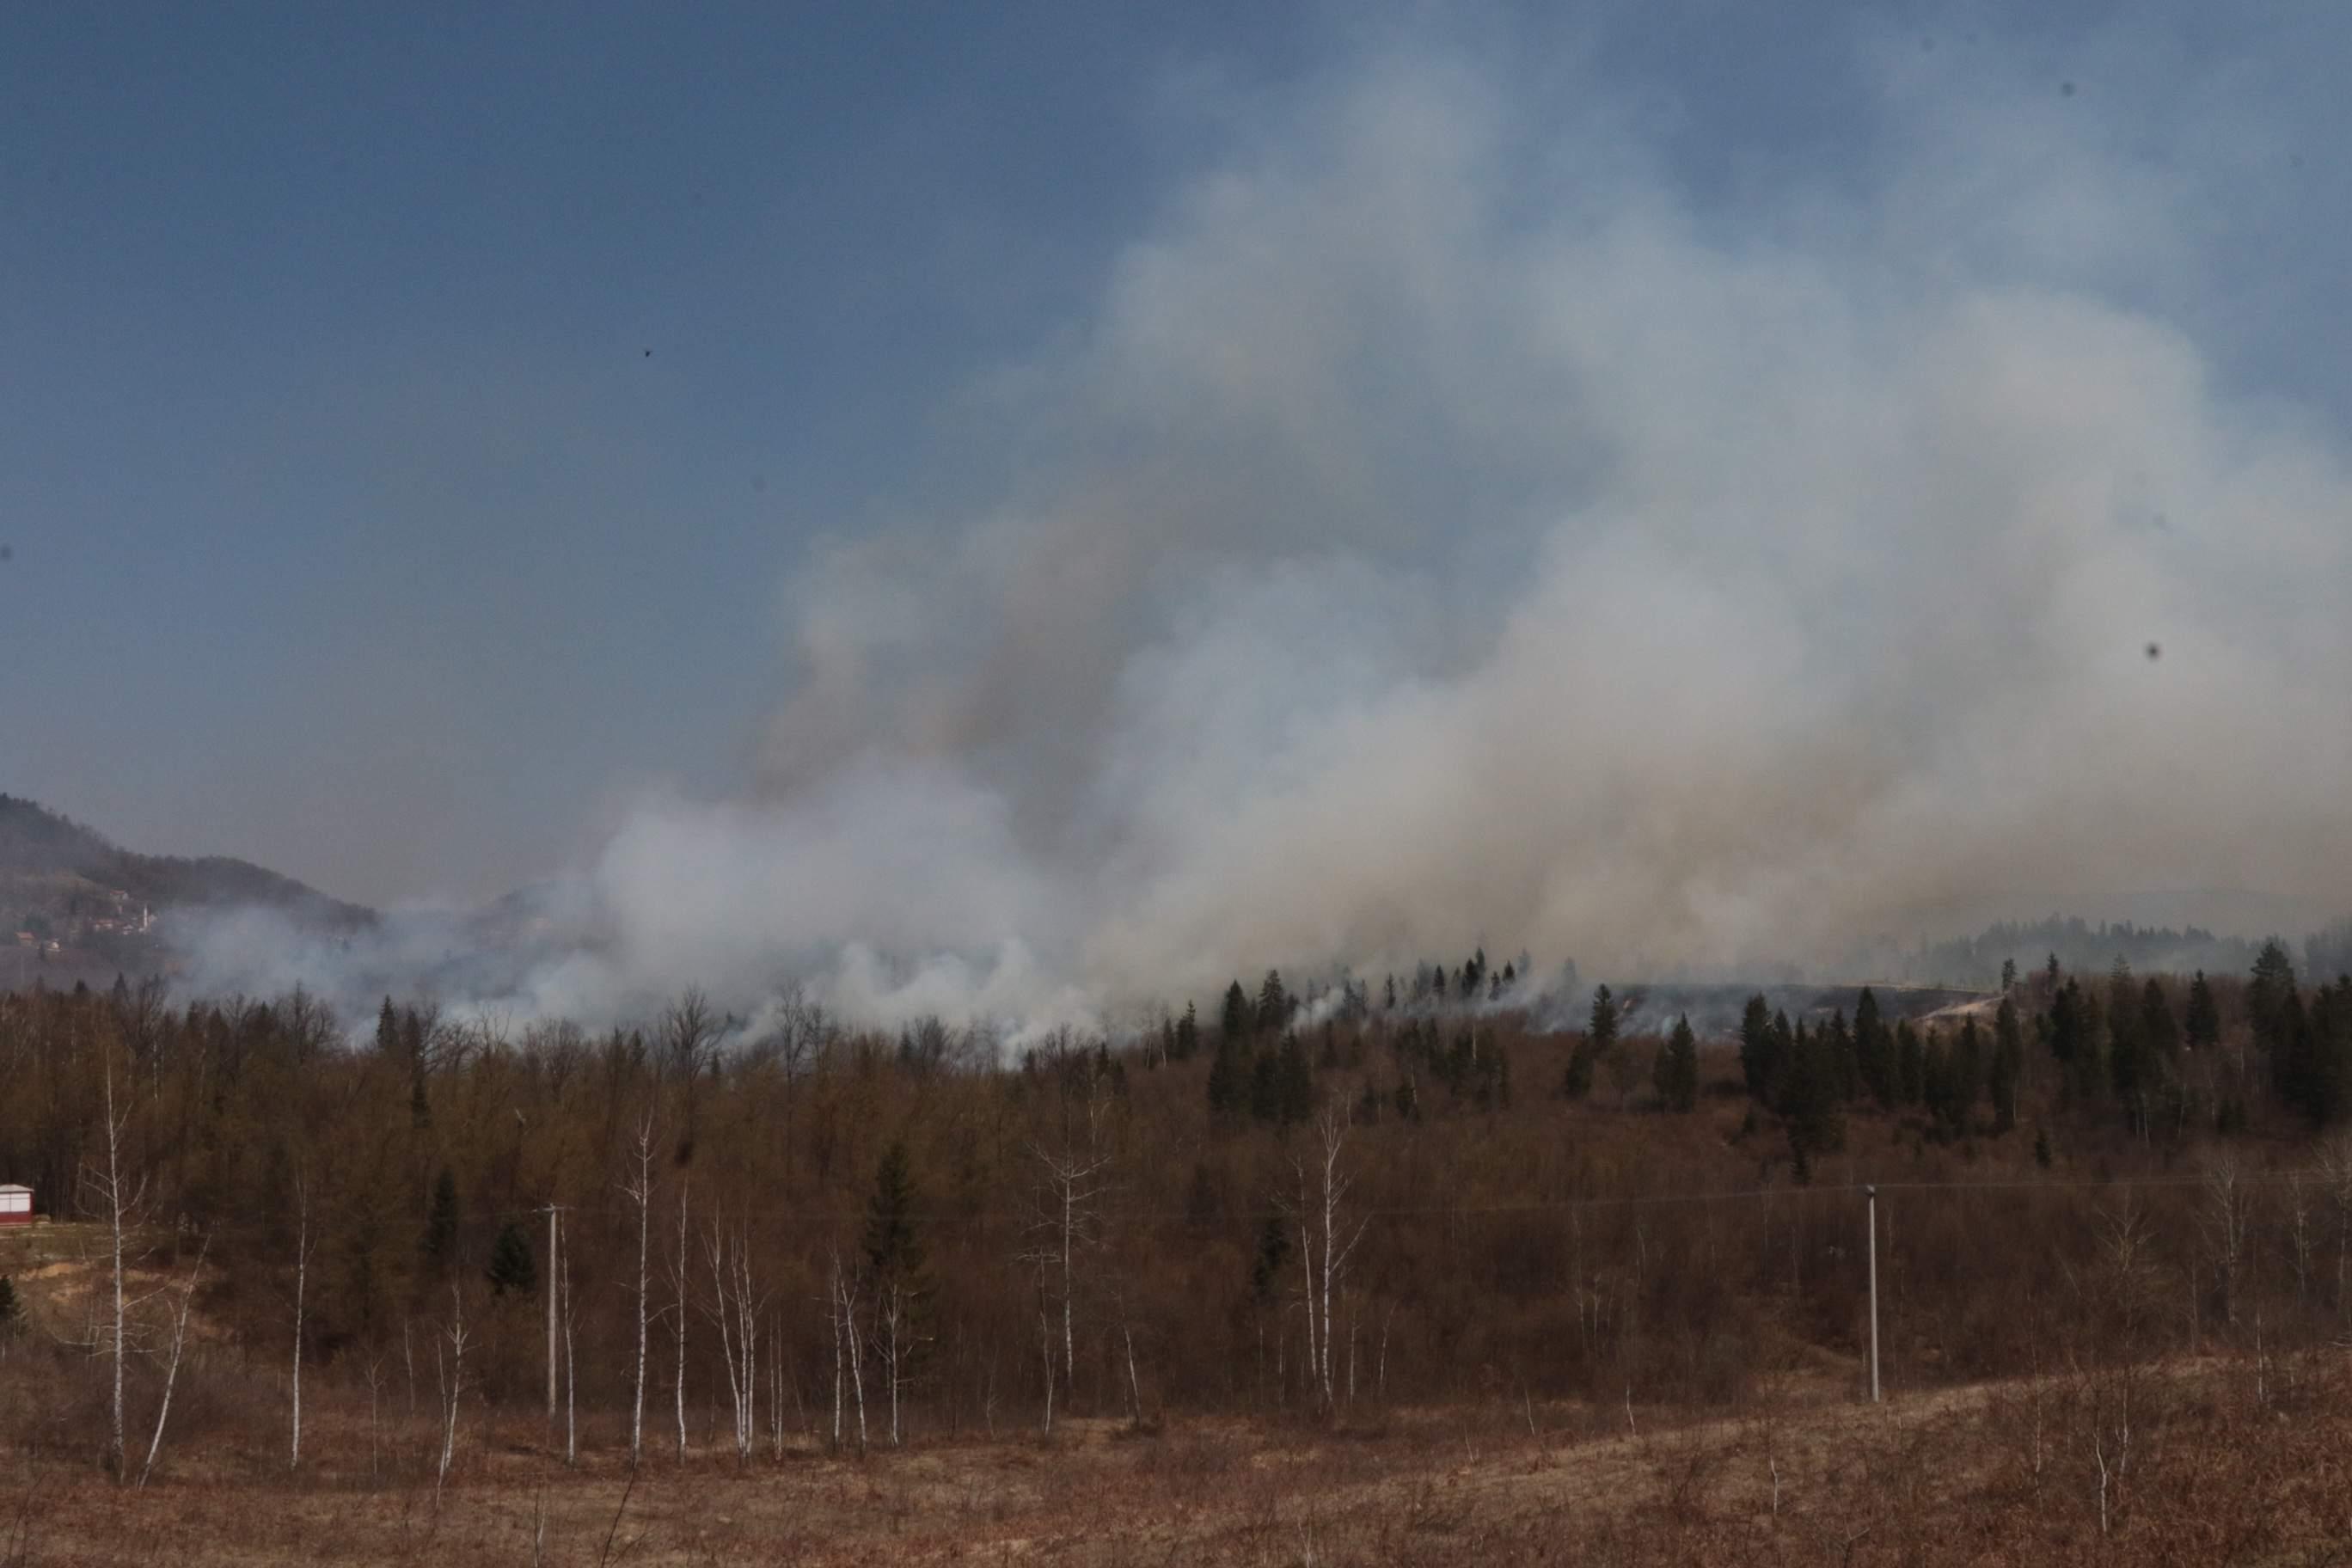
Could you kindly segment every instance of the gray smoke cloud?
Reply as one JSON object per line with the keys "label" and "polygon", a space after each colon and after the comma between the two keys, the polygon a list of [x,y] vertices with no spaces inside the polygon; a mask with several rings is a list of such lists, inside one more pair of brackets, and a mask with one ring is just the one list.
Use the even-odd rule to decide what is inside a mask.
{"label": "gray smoke cloud", "polygon": [[921,520],[825,543],[786,593],[797,676],[741,799],[644,804],[477,1004],[601,1018],[694,983],[740,1008],[796,976],[842,1011],[885,1024],[935,1011],[1040,1027],[1213,990],[1269,965],[1374,973],[1485,944],[1626,976],[1823,963],[1881,934],[2051,889],[2093,898],[2157,888],[2251,888],[2325,903],[2352,888],[2342,781],[2352,774],[2352,479],[2308,419],[2230,387],[2162,301],[2198,286],[2205,171],[2186,155],[2135,151],[2089,107],[1986,68],[1933,90],[1889,56],[1884,145],[1858,176],[1704,202],[1682,189],[1607,92],[1524,91],[1491,62],[1421,51],[1356,59],[1281,105],[1233,109],[1224,155],[1175,189],[1063,334],[971,392],[961,444],[1004,454]]}

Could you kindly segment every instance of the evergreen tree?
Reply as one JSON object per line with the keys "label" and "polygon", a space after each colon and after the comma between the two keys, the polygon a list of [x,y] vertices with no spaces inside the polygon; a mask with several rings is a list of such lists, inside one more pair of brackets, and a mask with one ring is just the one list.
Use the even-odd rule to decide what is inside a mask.
{"label": "evergreen tree", "polygon": [[1238,1040],[1249,1034],[1252,1018],[1251,1009],[1246,994],[1236,978],[1230,985],[1223,997],[1221,1016],[1221,1037],[1227,1041]]}
{"label": "evergreen tree", "polygon": [[921,1293],[926,1252],[916,1219],[919,1201],[908,1149],[903,1142],[895,1140],[886,1149],[877,1166],[874,1190],[869,1198],[862,1245],[876,1287],[885,1290],[894,1288],[909,1296]]}
{"label": "evergreen tree", "polygon": [[2285,1035],[2286,1002],[2296,994],[2296,977],[2285,948],[2278,939],[2266,940],[2252,966],[2245,994],[2248,1015],[2258,1044],[2266,1049],[2275,1051]]}
{"label": "evergreen tree", "polygon": [[0,1340],[11,1338],[22,1331],[24,1310],[12,1279],[7,1276],[0,1275]]}
{"label": "evergreen tree", "polygon": [[2023,1067],[2022,1036],[2013,999],[2004,994],[1995,1017],[1993,1051],[1989,1071],[1989,1089],[1992,1100],[1996,1131],[2004,1133],[2014,1127],[2017,1094],[2021,1084]]}
{"label": "evergreen tree", "polygon": [[495,1240],[486,1275],[495,1295],[501,1296],[511,1290],[521,1296],[534,1293],[537,1282],[535,1264],[529,1238],[516,1223],[509,1221],[502,1226]]}
{"label": "evergreen tree", "polygon": [[1259,1032],[1270,1034],[1286,1029],[1294,1008],[1277,971],[1269,969],[1262,984],[1255,1006],[1255,1024]]}
{"label": "evergreen tree", "polygon": [[2310,1060],[2314,1097],[2309,1111],[2317,1124],[2334,1123],[2352,1110],[2352,977],[2341,977],[2335,986],[2317,986],[2301,1025],[2309,1041],[2305,1048]]}
{"label": "evergreen tree", "polygon": [[1843,1117],[1837,1093],[1835,1063],[1832,1058],[1830,1043],[1823,1035],[1808,1036],[1801,1023],[1796,1029],[1789,1071],[1785,1077],[1781,1109],[1793,1157],[1810,1168],[1812,1156],[1843,1148],[1844,1136]]}
{"label": "evergreen tree", "polygon": [[2290,987],[2284,994],[2284,1000],[2274,1003],[2263,1032],[2269,1034],[2273,1086],[2283,1104],[2305,1116],[2315,1129],[2326,1124],[2333,1112],[2332,1088],[2322,1071],[2314,1034],[2298,992]]}
{"label": "evergreen tree", "polygon": [[1772,1027],[1768,1001],[1760,993],[1750,996],[1744,1006],[1740,1028],[1739,1057],[1747,1091],[1751,1100],[1769,1104],[1772,1100],[1779,1066],[1778,1042]]}
{"label": "evergreen tree", "polygon": [[1679,1017],[1664,1047],[1660,1051],[1654,1068],[1654,1082],[1664,1108],[1672,1112],[1687,1112],[1695,1109],[1698,1088],[1698,1067],[1695,1037],[1685,1015]]}
{"label": "evergreen tree", "polygon": [[1852,1100],[1862,1086],[1853,1039],[1841,1009],[1835,1009],[1826,1034],[1828,1058],[1832,1068],[1836,1094],[1842,1103]]}
{"label": "evergreen tree", "polygon": [[412,1007],[403,1016],[402,1026],[403,1045],[411,1068],[411,1107],[412,1127],[420,1131],[430,1129],[432,1119],[427,1088],[425,1032],[422,1019]]}
{"label": "evergreen tree", "polygon": [[2179,1031],[2162,985],[2151,975],[2142,988],[2139,1013],[2139,1031],[2142,1047],[2149,1058],[2159,1065],[2168,1067],[2177,1056],[2179,1045]]}
{"label": "evergreen tree", "polygon": [[2109,1082],[2119,1102],[2130,1110],[2137,1124],[2144,1124],[2146,1106],[2154,1083],[2141,1026],[2144,1002],[2127,963],[2119,956],[2111,973],[2106,1009]]}
{"label": "evergreen tree", "polygon": [[2084,992],[2076,977],[2069,976],[2053,997],[2048,1016],[2048,1043],[2052,1054],[2064,1070],[2064,1086],[2069,1096],[2081,1100],[2095,1100],[2111,1086],[2097,1003],[2092,994]]}
{"label": "evergreen tree", "polygon": [[1196,1011],[1193,1005],[1190,1000],[1175,1029],[1172,1056],[1178,1060],[1189,1060],[1198,1051],[1199,1037]]}
{"label": "evergreen tree", "polygon": [[1985,1080],[1986,1062],[1981,1033],[1973,1016],[1966,1018],[1955,1040],[1948,1062],[1952,1127],[1956,1132],[1965,1133]]}
{"label": "evergreen tree", "polygon": [[1278,1048],[1257,1050],[1252,1062],[1249,1092],[1249,1110],[1254,1120],[1267,1122],[1279,1122],[1283,1118],[1284,1104]]}
{"label": "evergreen tree", "polygon": [[2000,980],[2000,989],[2005,994],[2013,990],[2016,986],[2018,974],[2016,961],[2013,957],[2004,959],[2001,967]]}
{"label": "evergreen tree", "polygon": [[1621,1012],[1609,988],[1605,984],[1597,987],[1592,999],[1587,1035],[1596,1058],[1604,1056],[1614,1047],[1618,1037]]}
{"label": "evergreen tree", "polygon": [[2210,1050],[2218,1045],[2220,1035],[2220,1019],[2218,1007],[2210,984],[2203,972],[2199,970],[2192,980],[2185,1010],[2184,1033],[2187,1043],[2192,1049]]}
{"label": "evergreen tree", "polygon": [[1561,1092],[1567,1099],[1577,1100],[1588,1095],[1592,1088],[1597,1055],[1589,1034],[1578,1037],[1570,1048],[1563,1076]]}
{"label": "evergreen tree", "polygon": [[375,1036],[375,1050],[378,1055],[387,1060],[396,1059],[400,1054],[401,1043],[398,1016],[389,994],[383,997],[377,1022]]}
{"label": "evergreen tree", "polygon": [[1285,1035],[1276,1055],[1276,1119],[1283,1127],[1304,1124],[1313,1113],[1313,1075],[1302,1043],[1295,1031]]}
{"label": "evergreen tree", "polygon": [[1860,1080],[1883,1109],[1895,1104],[1898,1086],[1891,1032],[1884,1023],[1874,991],[1865,985],[1859,994],[1853,1027],[1854,1055]]}
{"label": "evergreen tree", "polygon": [[426,1224],[425,1248],[427,1258],[437,1266],[446,1267],[453,1256],[458,1226],[458,1195],[454,1175],[445,1165],[438,1173],[433,1189]]}
{"label": "evergreen tree", "polygon": [[1248,1091],[1248,1060],[1245,1049],[1237,1035],[1224,1034],[1220,1037],[1207,1080],[1208,1104],[1213,1116],[1232,1115],[1244,1108]]}
{"label": "evergreen tree", "polygon": [[1897,1023],[1894,1032],[1896,1083],[1898,1098],[1905,1106],[1923,1103],[1926,1092],[1925,1058],[1918,1033],[1907,1018]]}
{"label": "evergreen tree", "polygon": [[1940,1038],[1931,1035],[1925,1039],[1921,1053],[1922,1073],[1922,1104],[1929,1114],[1938,1137],[1950,1134],[1950,1078],[1948,1048]]}
{"label": "evergreen tree", "polygon": [[1418,1105],[1417,1089],[1412,1075],[1407,1073],[1402,1076],[1394,1093],[1394,1106],[1400,1121],[1409,1123],[1417,1120]]}

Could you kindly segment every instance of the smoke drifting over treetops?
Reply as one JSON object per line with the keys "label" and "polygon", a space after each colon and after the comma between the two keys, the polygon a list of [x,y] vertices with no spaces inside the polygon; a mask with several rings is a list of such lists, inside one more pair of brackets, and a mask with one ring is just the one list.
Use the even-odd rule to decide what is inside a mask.
{"label": "smoke drifting over treetops", "polygon": [[[1423,55],[1359,60],[1283,106],[1225,105],[1226,153],[1181,184],[1061,336],[973,393],[960,445],[1000,450],[918,522],[835,540],[787,591],[797,679],[741,799],[646,803],[503,969],[442,983],[506,1010],[613,1017],[689,983],[741,1009],[795,975],[841,1008],[886,1023],[930,1010],[1036,1024],[1194,994],[1269,964],[1374,971],[1485,943],[1606,974],[1828,960],[1930,910],[2032,890],[2251,886],[2321,899],[2352,888],[2344,780],[2352,774],[2352,487],[2340,453],[2287,411],[2219,386],[2207,352],[2152,305],[2198,286],[2198,167],[2119,153],[2095,108],[1986,69],[1940,89],[1889,59],[1883,142],[1858,184],[1768,177],[1733,195],[1693,194],[1600,83],[1524,90],[1498,68]],[[304,973],[250,932],[200,943],[225,978]],[[352,954],[314,950],[313,984],[348,978]]]}

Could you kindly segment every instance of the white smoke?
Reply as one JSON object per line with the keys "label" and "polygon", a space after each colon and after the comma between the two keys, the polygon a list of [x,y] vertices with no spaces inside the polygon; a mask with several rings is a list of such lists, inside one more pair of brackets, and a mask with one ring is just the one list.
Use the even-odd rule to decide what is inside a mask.
{"label": "white smoke", "polygon": [[2200,169],[2163,153],[2129,153],[2090,106],[2033,98],[1995,67],[1937,94],[1887,66],[1886,133],[1860,190],[1786,181],[1711,206],[1682,192],[1597,84],[1570,114],[1478,61],[1419,53],[1354,62],[1233,132],[1230,154],[1173,190],[1062,335],[973,393],[973,414],[1009,456],[964,511],[825,545],[789,590],[797,679],[742,799],[647,804],[582,879],[588,912],[495,1001],[520,1010],[613,1016],[691,983],[740,1007],[796,975],[840,1009],[888,1023],[935,1011],[1030,1025],[1097,1019],[1140,997],[1200,998],[1270,965],[1372,974],[1486,943],[1626,975],[1817,960],[1945,907],[2056,887],[2092,898],[2155,887],[2248,887],[2323,900],[2352,890],[2343,782],[2352,772],[2352,489],[2339,452],[2287,411],[2220,388],[2200,343],[2145,303],[2198,273]]}

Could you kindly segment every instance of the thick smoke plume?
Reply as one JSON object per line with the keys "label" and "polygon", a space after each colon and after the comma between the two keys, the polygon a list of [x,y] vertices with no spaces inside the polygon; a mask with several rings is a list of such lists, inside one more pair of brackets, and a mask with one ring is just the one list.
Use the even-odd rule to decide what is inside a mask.
{"label": "thick smoke plume", "polygon": [[2092,900],[2154,889],[2255,888],[2325,903],[2352,888],[2343,781],[2352,774],[2352,487],[2340,453],[2291,413],[2220,385],[2207,348],[2151,304],[2197,275],[2199,168],[2116,144],[2087,103],[1979,72],[1936,89],[1886,63],[1884,145],[1836,186],[1791,177],[1727,198],[1687,192],[1606,92],[1521,91],[1504,70],[1419,54],[1339,68],[1279,109],[1234,108],[1221,157],[1174,189],[1063,334],[973,391],[956,447],[1002,452],[931,486],[971,498],[913,525],[829,542],[788,590],[796,675],[741,799],[646,803],[498,973],[449,983],[488,1007],[611,1017],[692,983],[739,1009],[800,976],[840,1009],[887,1023],[932,1010],[1037,1026],[1213,991],[1269,965],[1372,973],[1486,948],[1576,959],[1587,978],[1832,964],[1879,932],[1918,932],[1947,914],[2038,916],[2046,889]]}

